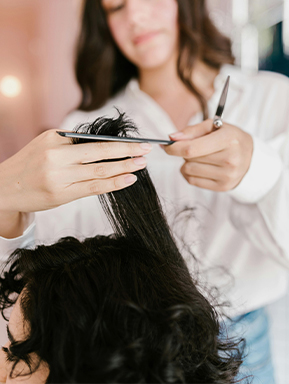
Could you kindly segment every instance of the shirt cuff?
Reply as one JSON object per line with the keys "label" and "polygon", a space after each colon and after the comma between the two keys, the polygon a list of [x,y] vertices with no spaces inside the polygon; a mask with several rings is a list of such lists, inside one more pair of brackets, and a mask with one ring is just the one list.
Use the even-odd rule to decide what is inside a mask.
{"label": "shirt cuff", "polygon": [[13,251],[18,248],[26,248],[31,246],[34,245],[35,220],[35,215],[34,213],[30,213],[27,217],[27,223],[28,227],[27,227],[22,235],[16,238],[10,239],[4,238],[0,236],[0,260],[1,262],[5,262]]}
{"label": "shirt cuff", "polygon": [[282,161],[279,155],[271,146],[259,139],[253,137],[253,142],[254,146],[252,158],[249,170],[248,171],[238,186],[227,193],[238,202],[252,204],[257,202],[263,198],[274,186],[282,173],[283,165]]}

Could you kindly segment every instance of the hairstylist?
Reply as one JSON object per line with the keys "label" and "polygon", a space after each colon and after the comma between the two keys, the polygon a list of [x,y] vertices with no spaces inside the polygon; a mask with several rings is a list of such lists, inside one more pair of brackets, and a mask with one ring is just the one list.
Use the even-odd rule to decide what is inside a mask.
{"label": "hairstylist", "polygon": [[[62,128],[70,130],[77,124],[104,115],[115,115],[114,106],[128,113],[140,128],[142,136],[163,138],[169,135],[178,142],[164,150],[157,147],[148,155],[149,169],[159,194],[168,205],[174,204],[182,208],[186,205],[195,205],[196,221],[201,224],[200,231],[191,233],[191,242],[198,240],[196,253],[209,266],[225,266],[234,278],[234,284],[225,294],[232,304],[230,315],[236,319],[242,315],[247,343],[257,352],[248,354],[246,364],[250,372],[264,384],[274,383],[270,354],[267,320],[263,307],[282,296],[286,289],[286,272],[284,267],[289,267],[289,245],[286,237],[289,226],[288,135],[288,109],[289,87],[288,80],[280,75],[262,73],[252,76],[243,74],[234,66],[229,40],[220,34],[209,19],[204,0],[89,0],[85,2],[82,30],[79,43],[77,63],[77,76],[83,95],[79,109],[68,117]],[[93,228],[99,233],[104,228],[102,223],[91,208],[95,201],[94,197],[76,201],[50,211],[36,213],[36,238],[42,241],[52,242],[62,235],[71,234],[90,236]],[[225,78],[229,73],[232,77],[225,112],[225,123],[219,131],[211,132],[213,121],[203,119],[214,114]],[[224,274],[210,275],[210,283],[223,288]],[[23,243],[31,238],[34,227],[32,223],[20,238]],[[18,239],[9,241],[2,239],[3,246],[17,246]],[[233,333],[238,333],[240,321],[235,323]]]}

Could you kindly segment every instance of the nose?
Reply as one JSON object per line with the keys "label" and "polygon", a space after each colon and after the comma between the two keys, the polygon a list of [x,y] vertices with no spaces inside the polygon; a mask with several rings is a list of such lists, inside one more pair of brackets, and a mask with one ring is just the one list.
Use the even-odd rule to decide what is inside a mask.
{"label": "nose", "polygon": [[142,24],[146,19],[148,12],[148,8],[145,3],[145,0],[127,0],[126,4],[127,14],[128,21],[131,26],[141,26]]}

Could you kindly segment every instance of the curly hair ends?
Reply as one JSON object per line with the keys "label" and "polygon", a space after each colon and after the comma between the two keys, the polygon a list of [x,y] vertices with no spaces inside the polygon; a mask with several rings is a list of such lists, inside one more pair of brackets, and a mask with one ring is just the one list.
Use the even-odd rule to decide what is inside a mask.
{"label": "curly hair ends", "polygon": [[[2,312],[16,302],[17,297],[21,292],[20,303],[24,319],[31,329],[25,341],[14,341],[9,348],[15,367],[22,360],[29,364],[29,355],[35,351],[40,361],[47,362],[50,372],[46,383],[192,383],[231,384],[236,382],[236,376],[242,361],[242,343],[222,338],[217,315],[213,307],[200,292],[192,278],[170,232],[154,187],[146,169],[136,172],[139,181],[129,188],[102,196],[101,202],[114,228],[114,234],[109,236],[98,236],[81,241],[69,236],[50,246],[41,245],[33,249],[18,249],[11,256],[8,264],[0,279],[0,307]],[[136,132],[136,127],[121,114],[115,119],[98,119],[93,123],[79,128],[88,132],[115,135],[127,135],[129,131]],[[38,368],[34,367],[30,365],[31,373]]]}

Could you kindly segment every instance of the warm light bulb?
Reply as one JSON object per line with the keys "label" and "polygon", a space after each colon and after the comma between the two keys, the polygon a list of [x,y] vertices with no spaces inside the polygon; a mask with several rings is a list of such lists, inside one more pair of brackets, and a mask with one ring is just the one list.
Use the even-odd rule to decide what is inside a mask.
{"label": "warm light bulb", "polygon": [[20,80],[16,77],[11,75],[6,75],[8,76],[3,77],[0,83],[0,90],[3,95],[7,97],[12,98],[17,96],[20,94],[22,87]]}

